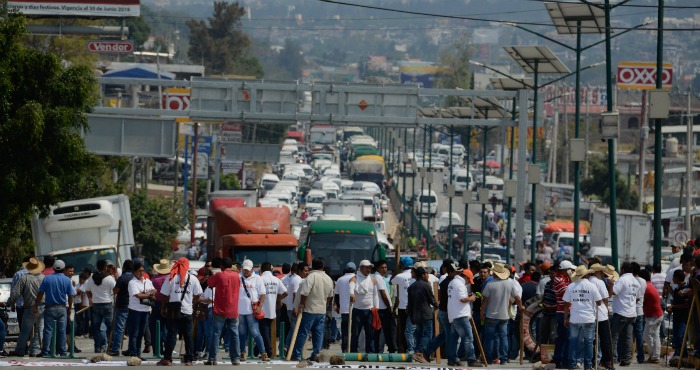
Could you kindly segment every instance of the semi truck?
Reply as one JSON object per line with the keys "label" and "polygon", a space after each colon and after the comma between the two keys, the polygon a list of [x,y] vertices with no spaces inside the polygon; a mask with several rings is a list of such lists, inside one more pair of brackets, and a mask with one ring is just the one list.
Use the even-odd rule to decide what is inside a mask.
{"label": "semi truck", "polygon": [[56,206],[51,207],[49,213],[46,217],[41,217],[38,213],[34,215],[31,225],[36,255],[40,257],[51,255],[69,265],[73,265],[76,272],[82,271],[87,268],[94,270],[98,261],[104,259],[110,260],[120,266],[127,259],[132,259],[132,248],[135,244],[128,196],[123,194],[109,196],[69,201],[60,203]]}
{"label": "semi truck", "polygon": [[288,211],[286,208],[260,208],[219,206],[213,210],[215,229],[215,255],[221,257],[231,257],[234,261],[241,262],[248,258],[258,264],[267,261],[275,267],[295,260],[295,250],[299,241],[292,235]]}
{"label": "semi truck", "polygon": [[219,208],[238,207],[256,207],[258,204],[258,190],[227,190],[225,191],[215,191],[210,193],[207,197],[207,229],[206,233],[207,247],[207,256],[214,255],[215,249],[216,222],[214,216],[214,211]]}
{"label": "semi truck", "polygon": [[372,182],[378,185],[380,189],[383,189],[384,185],[385,161],[380,155],[366,155],[365,156],[357,157],[350,165],[350,176],[353,181],[365,181]]}

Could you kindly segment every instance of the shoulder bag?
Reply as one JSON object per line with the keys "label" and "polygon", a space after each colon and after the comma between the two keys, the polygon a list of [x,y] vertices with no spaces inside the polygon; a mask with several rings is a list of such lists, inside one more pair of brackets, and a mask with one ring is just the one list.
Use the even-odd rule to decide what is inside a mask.
{"label": "shoulder bag", "polygon": [[176,320],[186,316],[181,313],[182,305],[182,300],[183,300],[190,282],[190,276],[188,273],[186,283],[183,287],[183,289],[180,297],[180,301],[174,302],[168,302],[166,306],[166,311],[168,319]]}
{"label": "shoulder bag", "polygon": [[255,319],[260,320],[265,318],[264,313],[265,312],[261,309],[259,315],[256,311],[257,308],[260,304],[260,302],[253,302],[250,294],[247,288],[243,275],[241,275],[241,282],[245,290],[246,294],[251,302],[251,304],[253,312]]}
{"label": "shoulder bag", "polygon": [[[153,298],[149,296],[148,298],[140,298],[139,300],[140,304],[151,307],[154,306],[154,302],[155,302]],[[141,293],[145,293],[146,291],[146,283],[145,285],[146,280],[144,278],[144,291]]]}
{"label": "shoulder bag", "polygon": [[378,299],[377,284],[375,278],[369,277],[372,281],[374,285],[374,289],[373,300],[374,305],[371,309],[372,320],[371,322],[372,328],[376,331],[381,330],[382,326],[381,321],[378,310]]}

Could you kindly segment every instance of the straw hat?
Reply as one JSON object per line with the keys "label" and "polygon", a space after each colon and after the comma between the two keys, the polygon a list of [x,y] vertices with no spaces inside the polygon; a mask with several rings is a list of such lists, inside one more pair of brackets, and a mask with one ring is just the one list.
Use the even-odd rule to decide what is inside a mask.
{"label": "straw hat", "polygon": [[599,272],[604,270],[602,269],[604,269],[602,265],[598,263],[596,263],[592,265],[591,264],[590,269],[594,272]]}
{"label": "straw hat", "polygon": [[173,266],[173,262],[171,260],[167,259],[161,259],[159,264],[154,264],[153,268],[157,273],[162,274],[168,274],[170,273]]}
{"label": "straw hat", "polygon": [[611,265],[607,264],[602,270],[604,274],[612,279],[612,281],[616,281],[619,277],[619,276],[618,272],[615,271],[615,267]]}
{"label": "straw hat", "polygon": [[37,258],[33,257],[29,259],[29,261],[22,264],[24,268],[26,268],[30,274],[34,274],[42,272],[45,268],[44,262],[39,261]]}
{"label": "straw hat", "polygon": [[585,265],[579,265],[576,269],[574,273],[571,277],[571,281],[575,282],[579,280],[585,276],[593,272],[593,270],[589,270]]}
{"label": "straw hat", "polygon": [[510,271],[502,264],[498,263],[494,264],[494,265],[492,270],[494,275],[503,280],[508,279],[510,275]]}

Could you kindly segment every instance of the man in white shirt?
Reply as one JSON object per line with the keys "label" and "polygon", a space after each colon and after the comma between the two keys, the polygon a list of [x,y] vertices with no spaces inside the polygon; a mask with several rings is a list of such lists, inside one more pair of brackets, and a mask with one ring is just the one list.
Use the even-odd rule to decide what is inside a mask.
{"label": "man in white shirt", "polygon": [[352,313],[350,353],[357,353],[360,333],[363,329],[365,336],[365,353],[370,353],[374,352],[374,332],[372,328],[372,321],[371,308],[376,306],[377,285],[376,281],[371,275],[371,271],[373,264],[367,260],[362,260],[359,266],[359,270],[354,278],[350,278],[349,288],[350,300],[353,304]]}
{"label": "man in white shirt", "polygon": [[385,277],[388,271],[388,269],[386,261],[381,260],[375,263],[375,267],[376,271],[374,277],[377,283],[378,299],[378,311],[382,326],[380,331],[375,332],[375,353],[383,353],[383,347],[380,347],[381,334],[384,333],[384,341],[388,348],[388,353],[394,353],[397,351],[396,340],[396,329],[394,320],[394,316],[392,311],[391,296],[388,289]]}
{"label": "man in white shirt", "polygon": [[296,262],[290,271],[294,274],[288,279],[287,290],[287,297],[283,300],[287,308],[287,313],[290,324],[286,338],[285,348],[288,349],[290,344],[293,331],[296,320],[296,316],[293,312],[295,305],[299,300],[297,292],[303,279],[309,274],[309,266],[304,262]]}
{"label": "man in white shirt", "polygon": [[355,278],[356,270],[356,266],[354,262],[347,262],[344,272],[346,273],[337,280],[334,289],[334,310],[341,315],[341,348],[343,353],[348,352],[348,344],[347,342],[349,329],[349,316],[350,294],[350,280]]}
{"label": "man in white shirt", "polygon": [[[95,353],[100,353],[107,350],[107,331],[112,327],[113,307],[112,295],[114,287],[116,286],[116,280],[107,271],[108,260],[99,260],[96,265],[97,270],[87,281],[85,289],[87,293],[89,303],[92,307],[92,324]],[[105,325],[105,330],[100,329],[103,322]]]}
{"label": "man in white shirt", "polygon": [[273,351],[271,344],[271,330],[274,318],[276,320],[276,310],[278,302],[279,302],[287,296],[287,289],[279,278],[275,277],[272,273],[272,265],[268,261],[261,264],[260,270],[262,273],[261,278],[265,286],[266,294],[263,306],[263,310],[265,317],[259,321],[260,330],[268,357],[272,356]]}
{"label": "man in white shirt", "polygon": [[[613,306],[612,304],[613,315],[611,323],[613,351],[613,357],[618,359],[621,366],[628,366],[631,362],[633,347],[632,349],[634,323],[637,317],[637,312],[636,305],[640,288],[639,283],[632,274],[632,265],[628,262],[624,262],[621,268],[622,274],[613,286]],[[620,346],[621,352],[617,352],[618,340],[622,341]]]}
{"label": "man in white shirt", "polygon": [[193,321],[192,315],[195,307],[203,291],[196,276],[189,273],[189,259],[182,257],[174,263],[171,270],[170,277],[166,278],[161,288],[161,315],[166,318],[168,329],[164,348],[163,359],[157,364],[168,366],[172,365],[172,356],[179,332],[183,335],[186,351],[183,362],[184,366],[192,366],[194,362]]}
{"label": "man in white shirt", "polygon": [[604,280],[603,266],[597,263],[588,266],[592,272],[588,280],[595,285],[601,297],[602,304],[598,307],[598,334],[599,346],[601,353],[601,364],[606,368],[613,368],[612,355],[612,347],[608,307],[608,301],[609,295],[608,288]]}
{"label": "man in white shirt", "polygon": [[483,366],[476,358],[474,348],[472,330],[470,319],[472,316],[472,302],[476,300],[476,296],[470,292],[470,287],[473,283],[473,273],[469,270],[463,270],[457,266],[454,266],[455,276],[449,284],[447,293],[448,299],[447,310],[449,323],[451,327],[446,342],[446,346],[448,362],[448,366],[464,366],[459,360],[457,352],[457,338],[460,342],[460,346],[466,349],[465,354],[469,367],[479,367]]}
{"label": "man in white shirt", "polygon": [[413,258],[407,257],[401,257],[399,265],[401,272],[392,278],[391,282],[396,288],[396,302],[394,309],[398,309],[397,335],[399,352],[413,354],[415,350],[415,337],[414,339],[415,326],[407,315],[406,309],[408,301],[408,288],[415,280],[411,274],[411,269],[414,264]]}
{"label": "man in white shirt", "polygon": [[644,325],[645,321],[643,309],[644,303],[644,294],[645,294],[647,285],[645,280],[639,276],[642,267],[636,262],[631,262],[633,275],[639,284],[640,287],[638,293],[638,297],[636,307],[637,315],[633,331],[634,339],[636,343],[637,352],[637,360],[639,364],[644,363],[644,351],[642,350],[644,341]]}
{"label": "man in white shirt", "polygon": [[572,369],[576,368],[578,358],[579,346],[581,340],[583,343],[583,353],[584,369],[593,369],[593,361],[594,357],[593,348],[593,343],[595,336],[595,325],[597,317],[598,306],[601,304],[602,298],[596,286],[584,277],[593,272],[585,266],[578,266],[574,274],[571,278],[572,282],[567,287],[563,297],[564,301],[567,302],[564,314],[564,325],[569,327],[570,334],[569,339],[568,367]]}
{"label": "man in white shirt", "polygon": [[[247,339],[249,334],[252,337],[259,349],[265,348],[263,340],[255,314],[261,314],[265,299],[266,292],[265,285],[261,277],[253,273],[253,261],[245,259],[242,264],[242,271],[240,291],[240,297],[238,302],[238,306],[240,318],[239,327],[239,333],[240,353],[244,362],[246,358]],[[271,361],[266,353],[262,351],[260,355],[262,361]]]}

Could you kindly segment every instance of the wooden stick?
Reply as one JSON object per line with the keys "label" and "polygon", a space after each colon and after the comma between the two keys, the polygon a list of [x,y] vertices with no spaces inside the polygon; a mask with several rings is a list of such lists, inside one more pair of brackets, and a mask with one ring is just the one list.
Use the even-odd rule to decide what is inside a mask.
{"label": "wooden stick", "polygon": [[272,320],[271,335],[272,356],[273,357],[277,357],[277,335],[276,318]]}
{"label": "wooden stick", "polygon": [[111,352],[111,346],[114,330],[116,318],[116,307],[113,307],[113,311],[112,324],[109,335],[107,348],[107,352]]}
{"label": "wooden stick", "polygon": [[353,302],[349,302],[349,311],[347,339],[347,348],[348,352],[351,352],[351,339],[352,335],[351,334],[352,322],[352,318]]}
{"label": "wooden stick", "polygon": [[76,312],[75,313],[76,317],[79,313],[80,314],[89,309],[93,306],[92,305],[88,305],[90,306],[87,306],[83,308]]}
{"label": "wooden stick", "polygon": [[519,361],[519,365],[523,365],[524,349],[524,321],[523,319],[524,313],[521,313],[520,318],[519,326],[520,336]]}
{"label": "wooden stick", "polygon": [[[690,314],[687,320],[687,324],[686,329],[684,332],[683,339],[681,343],[680,354],[678,358],[678,363],[677,368],[680,369],[683,362],[684,349],[687,339],[690,326],[694,315]],[[693,312],[696,305],[697,296],[697,292],[694,292],[693,299],[690,308],[689,312]]]}
{"label": "wooden stick", "polygon": [[598,349],[599,342],[598,333],[599,326],[598,317],[599,305],[596,305],[596,319],[595,334],[594,338],[595,342],[594,353],[594,359],[593,357],[594,363],[594,370],[598,370],[598,359],[597,361]]}
{"label": "wooden stick", "polygon": [[[434,312],[434,335],[437,335],[439,326],[438,325],[437,309]],[[437,302],[439,298],[438,287],[438,283],[434,281],[433,286],[433,291],[435,298],[436,302]],[[441,353],[439,345],[436,349],[435,353],[436,359],[436,363],[439,364],[441,363]],[[450,330],[450,328],[444,328],[444,330]]]}
{"label": "wooden stick", "polygon": [[485,367],[488,367],[488,363],[485,354],[481,341],[478,331],[477,332],[476,327],[474,319],[470,316],[469,318],[471,322],[473,331],[478,345],[483,363]]}
{"label": "wooden stick", "polygon": [[296,341],[297,337],[296,339],[299,330],[303,313],[300,311],[297,317],[297,318],[291,340],[288,352],[287,351],[286,361],[290,361]]}

